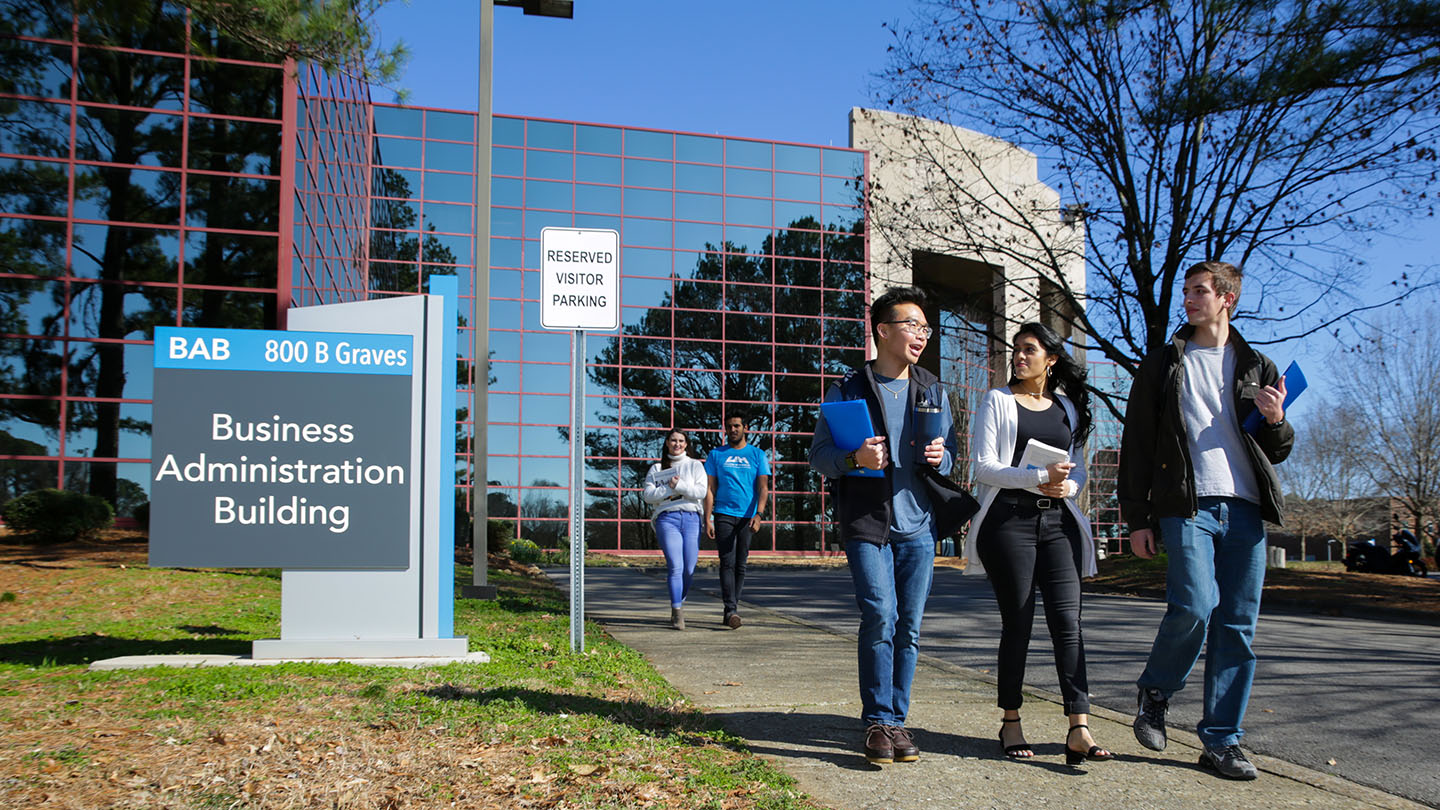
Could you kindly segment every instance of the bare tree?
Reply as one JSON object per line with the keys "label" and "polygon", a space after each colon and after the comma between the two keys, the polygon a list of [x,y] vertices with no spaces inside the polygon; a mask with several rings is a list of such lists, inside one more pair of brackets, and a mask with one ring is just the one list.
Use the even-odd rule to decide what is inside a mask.
{"label": "bare tree", "polygon": [[[935,206],[949,214],[941,221],[919,215],[880,188],[870,195],[876,233],[882,239],[1030,269],[1056,285],[1029,288],[1034,297],[1057,296],[1069,306],[1049,306],[1107,358],[1129,370],[1169,337],[1179,274],[1198,259],[1223,259],[1244,266],[1248,285],[1239,319],[1256,325],[1253,343],[1273,343],[1332,329],[1357,312],[1384,304],[1362,304],[1354,293],[1370,274],[1352,249],[1383,224],[1431,209],[1437,165],[1437,76],[1440,3],[1405,0],[1199,0],[1173,4],[1146,0],[934,0],[912,26],[897,30],[881,96],[892,109],[982,131],[1052,160],[1053,176],[1044,178],[1071,202],[1059,208],[1042,193],[1016,193],[1013,166],[982,145],[936,143],[915,131],[900,150]],[[1397,281],[1385,302],[1393,302],[1428,282],[1412,274]],[[1079,260],[1087,266],[1088,290],[1065,270]]]}
{"label": "bare tree", "polygon": [[1375,329],[1368,342],[1344,355],[1337,390],[1342,408],[1354,416],[1354,425],[1336,439],[1360,449],[1359,468],[1368,475],[1380,493],[1395,498],[1411,515],[1415,537],[1433,544],[1440,515],[1440,377],[1435,376],[1440,364],[1440,335],[1430,328],[1415,328],[1421,308],[1398,309],[1389,330]]}
{"label": "bare tree", "polygon": [[1302,425],[1297,425],[1296,449],[1279,469],[1286,500],[1287,527],[1300,538],[1303,559],[1308,538],[1334,539],[1344,543],[1357,533],[1374,503],[1375,484],[1366,471],[1367,450],[1356,438],[1364,436],[1364,428],[1356,411],[1329,401],[1314,403]]}

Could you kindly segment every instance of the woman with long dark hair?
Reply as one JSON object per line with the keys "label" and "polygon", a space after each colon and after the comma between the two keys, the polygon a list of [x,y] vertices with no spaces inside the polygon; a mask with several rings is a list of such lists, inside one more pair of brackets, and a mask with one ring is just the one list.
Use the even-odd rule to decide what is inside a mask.
{"label": "woman with long dark hair", "polygon": [[702,503],[707,491],[707,477],[701,462],[687,454],[688,442],[686,434],[677,428],[667,432],[661,459],[649,469],[644,484],[641,497],[655,508],[652,520],[667,565],[672,627],[678,630],[685,630],[683,604],[689,590],[698,558]]}
{"label": "woman with long dark hair", "polygon": [[[1062,339],[1051,328],[1035,322],[1023,324],[1014,337],[1010,383],[986,393],[977,415],[973,449],[980,512],[972,520],[967,538],[968,573],[988,573],[1002,617],[998,672],[998,706],[1003,710],[1000,743],[1006,757],[1021,759],[1035,756],[1021,729],[1019,709],[1023,701],[1022,687],[1034,616],[1036,588],[1042,595],[1069,727],[1065,745],[1068,765],[1114,757],[1095,743],[1088,727],[1089,698],[1081,626],[1081,577],[1095,574],[1095,553],[1088,520],[1073,501],[1087,480],[1082,447],[1092,428],[1085,367],[1066,352]],[[1043,463],[1022,463],[1030,446],[1033,459]]]}

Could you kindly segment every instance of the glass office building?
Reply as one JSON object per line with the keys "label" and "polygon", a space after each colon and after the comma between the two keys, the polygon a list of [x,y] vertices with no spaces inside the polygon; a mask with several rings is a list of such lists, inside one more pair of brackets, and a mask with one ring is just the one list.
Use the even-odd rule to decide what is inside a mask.
{"label": "glass office building", "polygon": [[[671,425],[686,430],[701,453],[719,444],[724,416],[742,414],[773,465],[772,496],[755,552],[810,553],[834,550],[824,483],[804,464],[819,400],[828,384],[866,357],[869,241],[862,201],[870,170],[867,151],[584,123],[496,116],[493,130],[488,291],[486,456],[474,459],[472,328],[476,114],[371,103],[359,81],[269,61],[199,28],[181,8],[157,4],[144,13],[71,15],[65,3],[0,4],[0,109],[0,502],[47,485],[87,491],[111,500],[123,518],[148,500],[151,340],[156,325],[283,329],[289,307],[419,293],[435,273],[460,278],[461,407],[456,416],[456,496],[464,508],[481,482],[490,515],[546,548],[567,545],[571,333],[540,328],[539,235],[548,226],[608,228],[621,234],[621,329],[586,335],[585,429],[587,543],[592,550],[622,553],[656,549],[638,487]],[[991,379],[995,354],[973,331],[988,315],[954,309],[931,315],[942,328],[929,362],[950,388],[961,426]]]}

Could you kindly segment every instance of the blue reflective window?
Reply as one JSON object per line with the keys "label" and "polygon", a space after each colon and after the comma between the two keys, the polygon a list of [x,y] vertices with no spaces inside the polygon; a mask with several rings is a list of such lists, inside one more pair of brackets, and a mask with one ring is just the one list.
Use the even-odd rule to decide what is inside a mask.
{"label": "blue reflective window", "polygon": [[821,190],[820,176],[816,175],[794,174],[782,172],[777,172],[774,176],[775,191],[773,196],[786,199],[811,201],[819,198]]}
{"label": "blue reflective window", "polygon": [[621,253],[621,272],[625,275],[669,276],[671,267],[671,253],[667,250],[660,250],[631,247],[624,247]]}
{"label": "blue reflective window", "polygon": [[492,360],[501,361],[515,361],[521,357],[522,336],[519,332],[495,330],[491,329],[489,339],[489,349],[493,351]]}
{"label": "blue reflective window", "polygon": [[[524,378],[523,383],[525,393],[543,393],[568,394],[570,385],[569,365],[553,365],[542,363],[526,363],[523,370]],[[538,333],[526,333],[525,338],[525,350],[527,359],[537,360],[560,361],[568,359],[570,352],[568,340],[564,349],[542,356],[531,352],[530,342]],[[558,437],[550,430],[551,442],[558,443]],[[540,452],[566,452],[563,450],[542,451]]]}
{"label": "blue reflective window", "polygon": [[771,201],[767,199],[753,199],[734,197],[726,197],[726,222],[756,225],[768,225],[771,221]]}
{"label": "blue reflective window", "polygon": [[[490,325],[492,329],[521,329],[520,311],[513,301],[501,300],[492,298],[490,305]],[[492,363],[492,374],[498,375],[498,370],[505,366],[498,361]],[[492,384],[492,389],[505,390],[507,386]],[[510,385],[508,390],[516,390],[516,385]]]}
{"label": "blue reflective window", "polygon": [[473,174],[461,174],[426,172],[424,179],[424,195],[425,199],[453,202],[469,203],[473,201],[475,179]]}
{"label": "blue reflective window", "polygon": [[578,228],[593,228],[619,231],[621,227],[621,219],[617,216],[606,216],[602,215],[577,213],[574,217],[574,226]]}
{"label": "blue reflective window", "polygon": [[531,180],[525,182],[526,208],[542,208],[571,210],[573,203],[572,184],[559,182]]}
{"label": "blue reflective window", "polygon": [[767,142],[761,142],[726,139],[726,164],[733,166],[746,166],[767,169],[771,167],[771,144]]}
{"label": "blue reflective window", "polygon": [[854,177],[862,175],[864,170],[864,153],[834,149],[824,149],[824,174]]}
{"label": "blue reflective window", "polygon": [[532,120],[527,123],[526,136],[526,145],[530,147],[564,150],[569,151],[573,150],[573,124]]}
{"label": "blue reflective window", "polygon": [[726,169],[725,177],[726,181],[725,192],[732,195],[737,194],[749,196],[759,196],[768,197],[772,196],[772,174],[767,171],[761,171],[746,169],[732,169]]}
{"label": "blue reflective window", "polygon": [[621,143],[621,132],[619,128],[582,125],[576,127],[576,151],[601,153],[612,155],[620,155]]}
{"label": "blue reflective window", "polygon": [[684,190],[717,193],[723,192],[723,176],[722,169],[717,166],[704,166],[691,164],[677,163],[675,167],[676,188]]}
{"label": "blue reflective window", "polygon": [[499,205],[519,207],[523,205],[523,181],[518,179],[497,177],[492,179],[491,188],[491,205]]}
{"label": "blue reflective window", "polygon": [[426,112],[426,139],[438,139],[468,142],[474,144],[476,115],[432,110]]}
{"label": "blue reflective window", "polygon": [[470,246],[473,241],[468,237],[457,235],[427,234],[422,242],[422,261],[426,263],[451,265],[456,264],[474,264]]}
{"label": "blue reflective window", "polygon": [[522,211],[515,208],[491,207],[491,232],[494,236],[517,237],[521,236]]}
{"label": "blue reflective window", "polygon": [[621,189],[613,186],[597,186],[580,183],[576,185],[575,210],[603,213],[619,213],[621,202]]}
{"label": "blue reflective window", "polygon": [[[746,227],[738,225],[726,225],[725,230],[725,241],[741,252],[759,253],[764,249],[766,241],[771,235],[770,227]],[[768,207],[768,201],[759,201],[765,203]]]}
{"label": "blue reflective window", "polygon": [[472,206],[458,205],[439,203],[426,203],[423,207],[423,215],[426,226],[433,226],[435,230],[443,232],[460,233],[471,233]]}
{"label": "blue reflective window", "polygon": [[622,238],[623,243],[629,245],[660,247],[671,247],[671,231],[672,223],[667,220],[649,220],[626,217],[623,223]]}
{"label": "blue reflective window", "polygon": [[[530,269],[537,269],[541,266],[540,253],[539,234],[537,233],[533,238],[525,241],[523,251],[523,267]],[[527,294],[529,298],[538,298],[540,291],[540,285],[541,281],[538,273],[532,272],[526,274]]]}
{"label": "blue reflective window", "polygon": [[[522,258],[521,254],[522,242],[516,239],[505,239],[491,238],[491,244],[490,261],[492,266],[515,267],[522,267]],[[517,297],[519,293],[518,276],[515,290]]]}
{"label": "blue reflective window", "polygon": [[629,186],[642,186],[668,189],[672,187],[672,173],[674,164],[667,161],[660,161],[636,159],[625,159],[625,184]]}
{"label": "blue reflective window", "polygon": [[[524,421],[531,424],[560,425],[568,425],[570,420],[570,396],[554,396],[532,395],[524,397]],[[553,430],[547,430],[543,432],[547,444],[553,444],[557,438]],[[525,450],[527,454],[535,451],[527,440]],[[561,356],[568,356],[569,348],[568,339]],[[566,334],[547,335],[547,337],[569,338]],[[537,335],[526,335],[528,348],[530,339]]]}
{"label": "blue reflective window", "polygon": [[422,116],[421,111],[415,109],[383,106],[376,105],[373,109],[375,129],[377,133],[418,137],[422,136]]}
{"label": "blue reflective window", "polygon": [[671,218],[672,214],[672,193],[668,191],[657,191],[631,188],[624,191],[624,213],[629,216],[638,216]]}
{"label": "blue reflective window", "polygon": [[854,205],[858,203],[860,194],[857,182],[855,178],[825,177],[823,183],[823,201],[828,204]]}
{"label": "blue reflective window", "polygon": [[519,445],[518,437],[519,432],[517,427],[491,424],[487,426],[487,446],[490,453],[505,454],[513,454],[517,452]]}
{"label": "blue reflective window", "polygon": [[524,176],[525,150],[497,147],[492,150],[492,175],[504,175],[518,177]]}
{"label": "blue reflective window", "polygon": [[781,144],[776,144],[774,154],[775,168],[791,171],[817,173],[821,172],[821,154],[818,148]]}
{"label": "blue reflective window", "polygon": [[624,135],[624,153],[628,156],[633,156],[664,159],[673,159],[673,134],[665,132],[655,132],[626,129]]}
{"label": "blue reflective window", "polygon": [[671,281],[667,278],[649,278],[633,276],[627,276],[621,279],[621,303],[628,307],[659,307],[668,305],[672,294]]}
{"label": "blue reflective window", "polygon": [[492,122],[492,141],[494,145],[524,146],[524,120],[510,117],[493,117]]}
{"label": "blue reflective window", "polygon": [[827,230],[835,230],[848,231],[863,220],[861,209],[854,207],[825,205],[823,223]]}
{"label": "blue reflective window", "polygon": [[[539,240],[541,231],[547,227],[572,227],[573,215],[567,210],[554,212],[538,211],[528,211],[525,220],[525,234],[528,239]],[[527,263],[527,267],[539,267],[539,260],[532,263]],[[538,296],[539,290],[537,285],[532,294]],[[536,248],[538,258],[538,242]],[[526,292],[530,292],[528,286]],[[535,326],[539,323],[537,319]]]}
{"label": "blue reflective window", "polygon": [[419,167],[421,163],[421,140],[411,139],[376,137],[376,147],[377,163],[387,166]]}
{"label": "blue reflective window", "polygon": [[718,164],[723,162],[723,142],[720,138],[688,135],[676,135],[676,156],[677,160]]}
{"label": "blue reflective window", "polygon": [[[821,214],[820,204],[811,202],[800,202],[776,201],[774,205],[774,220],[780,227],[788,227],[795,226],[813,228],[819,223]],[[813,221],[813,225],[806,220]]]}
{"label": "blue reflective window", "polygon": [[[491,268],[489,275],[489,289],[491,298],[520,298],[522,293],[521,284],[521,272],[517,270],[499,269]],[[496,350],[496,357],[502,359],[518,359],[519,355],[517,342],[517,351],[512,355],[505,355]],[[496,348],[494,339],[492,337],[491,348]]]}
{"label": "blue reflective window", "polygon": [[393,197],[403,199],[412,199],[417,198],[421,187],[421,172],[417,170],[397,169],[387,169],[383,170],[374,192],[376,196]]}
{"label": "blue reflective window", "polygon": [[677,219],[685,219],[718,222],[723,218],[723,198],[717,195],[679,193],[675,194],[675,215]]}
{"label": "blue reflective window", "polygon": [[528,177],[558,180],[571,180],[574,154],[566,152],[552,152],[531,149],[526,151],[526,172]]}
{"label": "blue reflective window", "polygon": [[617,184],[621,184],[621,162],[619,158],[580,154],[575,157],[575,166],[576,180],[587,182]]}
{"label": "blue reflective window", "polygon": [[[571,336],[569,332],[552,331],[551,332],[528,333],[524,335],[524,343],[522,349],[526,360],[538,360],[553,361],[568,360],[571,352]],[[534,367],[527,367],[527,372]]]}
{"label": "blue reflective window", "polygon": [[722,226],[718,224],[676,221],[674,230],[675,248],[700,251],[721,247],[723,240],[723,231]]}

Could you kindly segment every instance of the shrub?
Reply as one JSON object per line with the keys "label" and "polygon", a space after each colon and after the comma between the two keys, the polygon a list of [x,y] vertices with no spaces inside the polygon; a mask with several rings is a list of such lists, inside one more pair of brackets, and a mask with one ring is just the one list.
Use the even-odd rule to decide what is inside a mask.
{"label": "shrub", "polygon": [[487,552],[493,554],[503,554],[511,545],[514,535],[514,522],[508,520],[490,519],[487,524]]}
{"label": "shrub", "polygon": [[114,514],[111,505],[102,498],[70,490],[44,489],[30,492],[6,503],[2,511],[6,524],[16,530],[33,534],[38,539],[49,542],[58,542],[79,539],[112,525]]}
{"label": "shrub", "polygon": [[150,502],[146,501],[133,508],[132,517],[142,529],[148,529],[150,518]]}
{"label": "shrub", "polygon": [[513,540],[509,544],[510,557],[517,562],[529,564],[533,564],[540,561],[542,557],[542,551],[533,541],[523,538]]}

